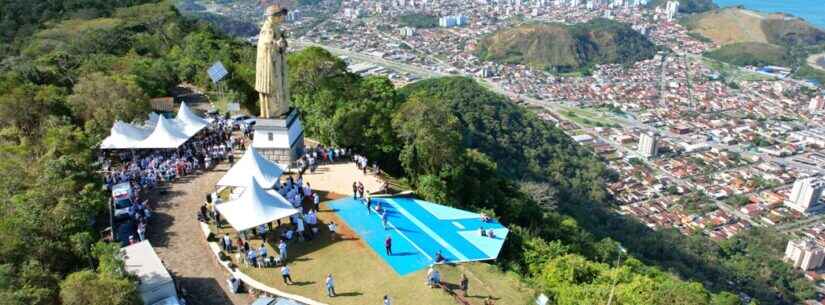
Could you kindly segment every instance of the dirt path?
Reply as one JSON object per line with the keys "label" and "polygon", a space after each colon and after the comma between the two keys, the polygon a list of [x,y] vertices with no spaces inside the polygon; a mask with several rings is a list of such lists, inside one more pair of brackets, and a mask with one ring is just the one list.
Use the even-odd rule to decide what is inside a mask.
{"label": "dirt path", "polygon": [[197,305],[249,305],[253,300],[249,294],[231,294],[227,288],[226,281],[228,274],[218,264],[214,256],[210,253],[196,216],[197,211],[204,199],[206,193],[212,191],[215,184],[225,172],[229,165],[224,163],[211,171],[181,179],[175,183],[158,189],[150,196],[156,212],[148,227],[149,238],[162,260],[184,290],[188,304]]}

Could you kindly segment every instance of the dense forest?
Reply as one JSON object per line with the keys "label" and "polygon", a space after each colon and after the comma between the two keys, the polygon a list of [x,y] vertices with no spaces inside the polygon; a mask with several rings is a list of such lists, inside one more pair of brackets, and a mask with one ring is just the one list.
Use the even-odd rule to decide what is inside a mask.
{"label": "dense forest", "polygon": [[108,198],[96,170],[94,150],[115,119],[128,120],[146,117],[149,97],[166,96],[170,88],[180,82],[190,82],[204,86],[208,83],[204,70],[216,60],[223,60],[234,71],[229,82],[237,95],[243,97],[254,75],[250,66],[229,64],[253,61],[254,49],[219,35],[203,23],[182,19],[169,3],[135,5],[146,1],[31,1],[3,0],[0,5],[3,54],[0,66],[0,206],[0,296],[3,304],[127,305],[140,303],[133,280],[122,274],[119,260],[115,259],[117,245],[97,242]]}
{"label": "dense forest", "polygon": [[[429,79],[397,90],[386,77],[359,77],[348,72],[343,61],[316,47],[289,54],[289,81],[294,105],[302,111],[307,136],[328,144],[347,146],[377,162],[391,174],[407,181],[424,198],[468,209],[483,210],[498,217],[513,230],[498,262],[500,267],[521,274],[525,281],[547,293],[555,304],[597,304],[605,301],[613,283],[617,283],[615,304],[740,304],[737,296],[729,292],[738,289],[758,298],[759,304],[791,304],[811,295],[812,287],[777,259],[782,239],[772,232],[760,231],[718,244],[700,236],[685,238],[675,232],[653,232],[635,221],[613,214],[604,184],[616,178],[597,157],[577,146],[561,131],[468,78]],[[71,2],[49,1],[39,10],[13,10],[27,2],[3,0],[2,14],[4,55],[0,70],[0,193],[0,242],[0,293],[5,304],[139,305],[133,280],[119,272],[121,262],[114,258],[116,246],[98,242],[107,197],[97,176],[93,150],[116,118],[127,121],[146,116],[149,97],[164,96],[177,84],[185,81],[208,89],[210,85],[204,70],[218,59],[229,68],[228,95],[239,99],[247,109],[257,109],[253,92],[255,47],[215,32],[207,23],[184,19],[166,2],[125,7],[141,1],[86,1]],[[629,251],[622,256],[619,244]]]}

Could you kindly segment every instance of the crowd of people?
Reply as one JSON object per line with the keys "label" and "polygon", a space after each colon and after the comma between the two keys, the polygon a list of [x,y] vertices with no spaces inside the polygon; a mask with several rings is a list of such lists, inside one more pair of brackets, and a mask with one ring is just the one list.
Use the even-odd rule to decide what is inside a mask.
{"label": "crowd of people", "polygon": [[304,155],[302,156],[296,161],[299,172],[303,173],[304,171],[308,170],[312,173],[314,173],[318,166],[322,164],[331,164],[331,163],[347,161],[351,160],[351,150],[344,148],[326,147],[320,144],[312,148],[307,148]]}
{"label": "crowd of people", "polygon": [[[127,217],[113,217],[113,239],[119,240],[124,244],[135,243],[146,239],[147,226],[151,211],[148,200],[142,200],[141,194],[151,190],[160,184],[172,182],[181,177],[195,173],[200,170],[210,169],[218,162],[228,159],[232,161],[232,149],[236,140],[231,136],[232,126],[228,121],[216,117],[211,124],[185,143],[176,149],[157,149],[123,150],[116,151],[106,150],[100,151],[99,159],[104,182],[108,190],[112,191],[114,186],[121,184],[128,184],[130,196]],[[119,236],[122,231],[124,236]]]}
{"label": "crowd of people", "polygon": [[125,151],[103,151],[100,157],[103,167],[104,181],[110,190],[113,185],[125,182],[129,182],[137,191],[153,187],[163,182],[170,182],[180,177],[193,173],[198,170],[208,169],[218,162],[232,157],[232,149],[235,145],[236,139],[231,136],[231,125],[217,118],[211,125],[175,150],[161,149],[131,150]]}

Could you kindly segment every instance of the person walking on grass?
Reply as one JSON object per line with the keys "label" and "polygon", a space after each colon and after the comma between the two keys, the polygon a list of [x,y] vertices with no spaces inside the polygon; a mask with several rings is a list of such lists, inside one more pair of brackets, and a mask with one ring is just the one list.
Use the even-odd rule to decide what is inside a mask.
{"label": "person walking on grass", "polygon": [[325,283],[327,291],[327,293],[329,297],[333,297],[336,295],[334,287],[334,281],[333,277],[331,273],[329,273],[326,278]]}
{"label": "person walking on grass", "polygon": [[286,285],[290,285],[294,283],[293,282],[290,275],[290,271],[287,265],[285,263],[281,269],[281,273],[283,278],[283,280]]}
{"label": "person walking on grass", "polygon": [[392,240],[391,236],[387,236],[385,240],[385,244],[386,254],[388,256],[392,256]]}
{"label": "person walking on grass", "polygon": [[468,280],[465,274],[462,274],[459,283],[460,289],[463,291],[464,297],[468,297],[469,296],[468,291]]}

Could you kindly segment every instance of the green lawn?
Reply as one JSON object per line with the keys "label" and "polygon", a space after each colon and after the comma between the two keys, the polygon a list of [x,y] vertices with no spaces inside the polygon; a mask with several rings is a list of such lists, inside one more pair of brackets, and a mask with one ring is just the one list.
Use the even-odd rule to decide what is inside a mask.
{"label": "green lawn", "polygon": [[619,119],[607,111],[594,108],[585,108],[558,106],[560,111],[557,113],[566,119],[574,122],[583,127],[616,127],[620,126]]}
{"label": "green lawn", "polygon": [[[441,305],[453,305],[458,304],[449,294],[442,290],[428,288],[425,284],[425,270],[401,277],[353,233],[337,215],[325,208],[323,204],[318,219],[323,223],[335,221],[343,238],[331,240],[325,225],[321,225],[321,236],[309,242],[291,242],[288,247],[289,261],[292,277],[296,284],[287,286],[282,281],[279,268],[254,268],[241,266],[241,270],[261,282],[278,289],[330,304],[354,305],[379,304],[385,294],[391,296],[395,305],[414,304]],[[437,267],[442,273],[442,279],[449,284],[456,284],[462,272],[470,278],[470,295],[469,299],[472,304],[482,304],[485,298],[489,296],[498,304],[517,305],[530,304],[535,292],[521,282],[516,274],[499,272],[494,265],[482,263],[470,263],[457,266],[442,265]],[[326,297],[324,286],[324,280],[327,273],[332,273],[336,281],[336,290],[339,296],[334,298]],[[270,255],[275,253],[273,246],[278,247],[275,232],[268,237],[267,245]],[[226,225],[219,231],[221,235],[225,232],[235,236],[235,231]],[[251,242],[254,247],[260,246],[261,240],[255,237]]]}

